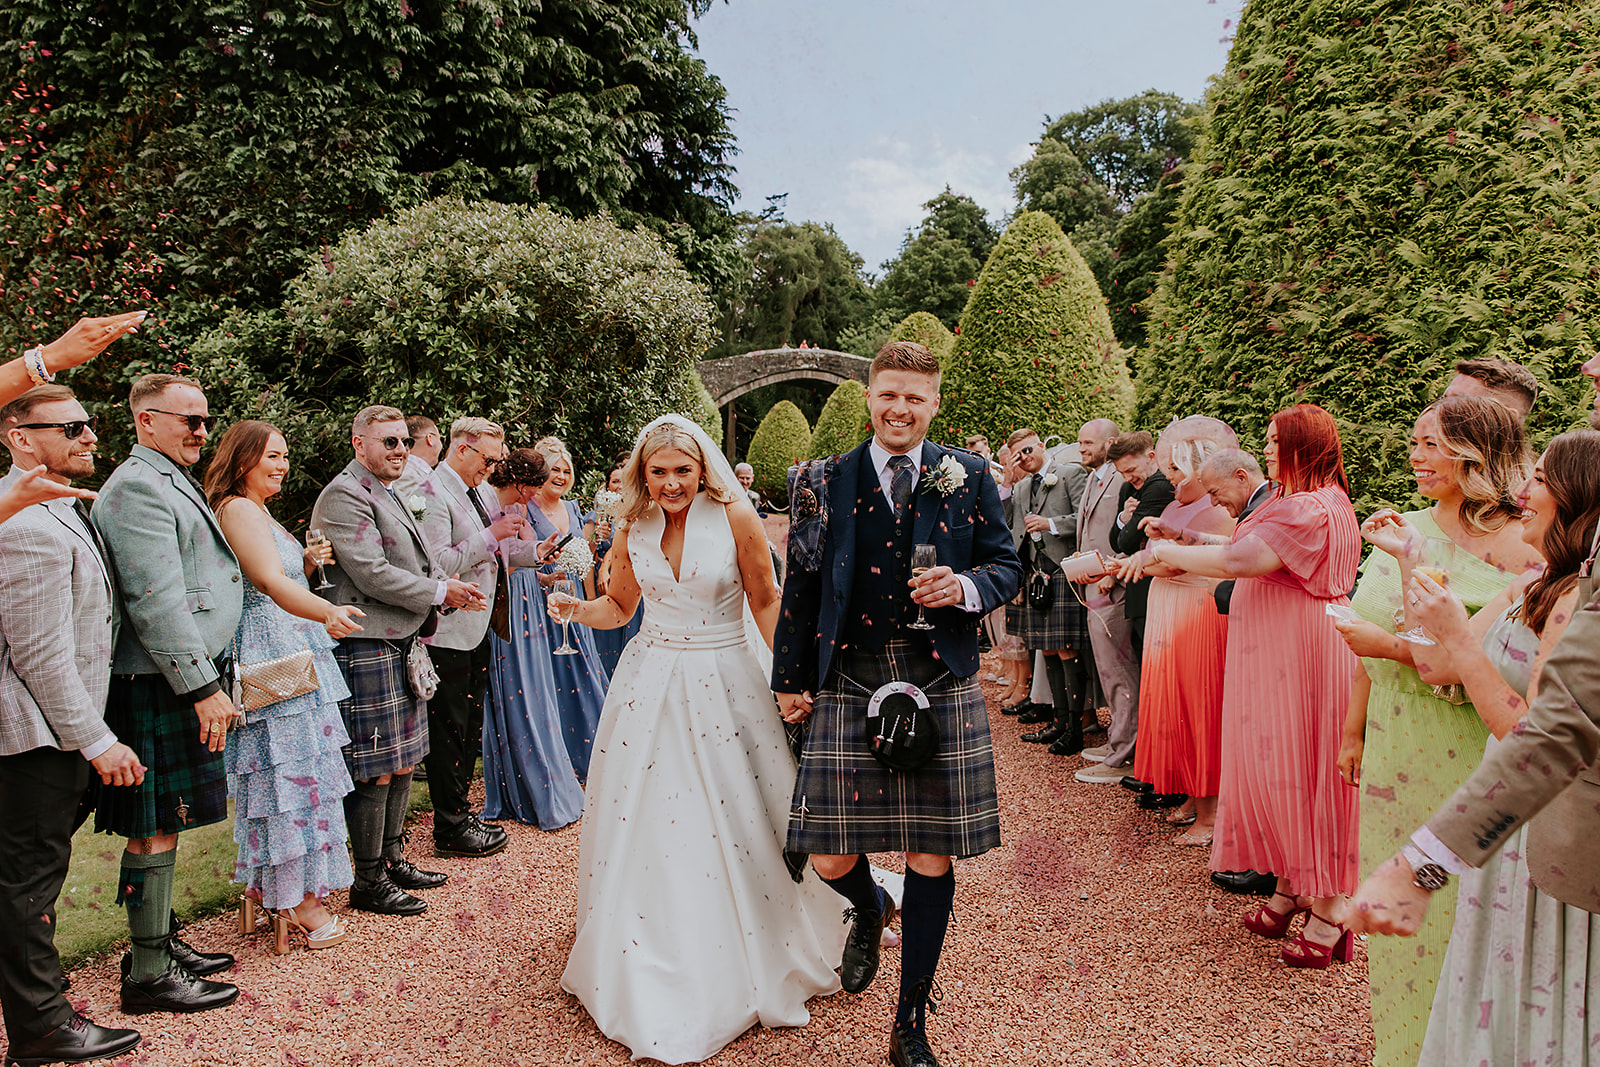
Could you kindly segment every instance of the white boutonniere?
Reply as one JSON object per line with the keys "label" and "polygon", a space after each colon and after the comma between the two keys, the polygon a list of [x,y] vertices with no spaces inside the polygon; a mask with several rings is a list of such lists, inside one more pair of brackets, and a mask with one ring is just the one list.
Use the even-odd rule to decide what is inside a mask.
{"label": "white boutonniere", "polygon": [[1042,480],[1044,487],[1051,488],[1058,484],[1059,480],[1059,476],[1053,472],[1046,473]]}
{"label": "white boutonniere", "polygon": [[924,491],[936,491],[947,497],[960,488],[967,476],[966,470],[955,456],[947,454],[937,467],[927,472],[925,477],[926,485]]}
{"label": "white boutonniere", "polygon": [[416,520],[421,521],[426,513],[427,503],[426,498],[420,494],[414,494],[407,498],[407,505]]}

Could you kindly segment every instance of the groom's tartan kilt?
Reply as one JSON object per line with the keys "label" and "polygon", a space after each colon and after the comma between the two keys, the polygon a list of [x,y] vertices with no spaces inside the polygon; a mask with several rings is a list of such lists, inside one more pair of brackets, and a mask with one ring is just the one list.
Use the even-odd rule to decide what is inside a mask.
{"label": "groom's tartan kilt", "polygon": [[[892,640],[880,655],[845,657],[849,666],[835,670],[817,696],[807,726],[791,811],[786,850],[817,855],[844,855],[908,851],[960,857],[976,856],[1000,844],[1000,834],[993,754],[984,699],[975,678],[959,679],[939,669],[923,642]],[[911,772],[894,771],[875,760],[866,746],[867,706],[873,691],[894,679],[921,682],[932,672],[943,676],[925,687],[942,734],[939,750],[929,763]]]}

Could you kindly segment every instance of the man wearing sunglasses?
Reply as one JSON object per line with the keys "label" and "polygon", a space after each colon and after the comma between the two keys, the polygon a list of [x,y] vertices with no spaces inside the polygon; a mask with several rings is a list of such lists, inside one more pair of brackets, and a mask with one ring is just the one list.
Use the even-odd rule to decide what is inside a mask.
{"label": "man wearing sunglasses", "polygon": [[429,753],[429,734],[425,700],[414,693],[407,666],[418,638],[431,635],[440,611],[485,611],[488,603],[477,586],[451,577],[432,549],[422,527],[429,505],[426,497],[413,491],[398,495],[393,488],[405,469],[412,441],[400,410],[375,404],[359,411],[352,425],[353,460],[324,488],[314,507],[311,525],[323,529],[334,545],[334,562],[327,567],[330,603],[356,606],[365,613],[362,632],[339,640],[334,652],[352,695],[340,704],[351,743],[344,751],[356,788],[344,799],[356,878],[349,897],[352,908],[390,915],[416,915],[427,909],[427,903],[408,892],[444,884],[445,875],[418,869],[404,857],[402,843],[414,769]]}
{"label": "man wearing sunglasses", "polygon": [[444,571],[464,578],[485,592],[489,612],[457,612],[440,619],[436,631],[426,641],[440,678],[438,689],[427,705],[430,747],[425,763],[434,811],[435,855],[467,858],[491,855],[505,848],[508,837],[502,829],[482,823],[472,811],[466,796],[481,747],[484,701],[490,664],[489,632],[492,624],[503,639],[510,640],[506,567],[498,552],[501,539],[517,536],[524,524],[523,516],[508,512],[492,523],[476,489],[507,454],[503,427],[486,418],[459,418],[450,426],[450,443],[440,463],[412,490],[426,501],[421,527]]}
{"label": "man wearing sunglasses", "polygon": [[232,1003],[238,988],[203,977],[232,966],[231,955],[199,953],[177,938],[171,905],[178,833],[227,819],[227,782],[221,753],[236,712],[223,681],[225,653],[235,636],[242,610],[243,584],[237,561],[190,471],[215,423],[199,382],[170,374],[149,374],[134,381],[128,398],[138,442],[101,489],[91,515],[118,578],[122,615],[113,661],[105,723],[137,753],[146,769],[142,784],[104,786],[98,800],[95,829],[128,838],[116,901],[127,906],[132,949],[124,964],[121,998],[124,1013],[207,1010]]}
{"label": "man wearing sunglasses", "polygon": [[[82,1061],[124,1055],[140,1042],[135,1030],[101,1028],[78,1014],[62,994],[62,973],[54,942],[55,904],[67,874],[73,833],[92,773],[105,783],[134,784],[144,775],[138,758],[104,722],[116,607],[110,569],[84,512],[73,499],[58,499],[26,507],[0,528],[0,813],[0,1001],[7,1030],[8,1058],[20,1062]],[[32,389],[0,409],[0,432],[14,465],[0,486],[3,492],[30,470],[43,465],[47,477],[62,486],[93,473],[96,442],[92,422],[68,387],[48,384]]]}

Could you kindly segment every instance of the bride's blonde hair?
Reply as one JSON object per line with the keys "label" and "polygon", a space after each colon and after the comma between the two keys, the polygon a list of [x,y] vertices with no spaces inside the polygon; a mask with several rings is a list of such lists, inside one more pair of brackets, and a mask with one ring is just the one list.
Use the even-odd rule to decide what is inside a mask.
{"label": "bride's blonde hair", "polygon": [[666,421],[639,438],[623,469],[622,501],[619,519],[625,523],[633,523],[646,516],[655,505],[649,495],[645,474],[646,463],[653,454],[664,449],[676,449],[692,457],[701,466],[701,485],[712,499],[725,504],[734,502],[741,498],[717,476],[717,472],[708,464],[695,436],[681,426]]}

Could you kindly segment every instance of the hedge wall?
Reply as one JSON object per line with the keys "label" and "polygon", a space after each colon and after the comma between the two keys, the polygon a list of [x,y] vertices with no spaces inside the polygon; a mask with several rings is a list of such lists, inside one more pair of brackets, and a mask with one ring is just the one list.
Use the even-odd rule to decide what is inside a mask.
{"label": "hedge wall", "polygon": [[849,380],[839,384],[825,403],[811,434],[809,455],[814,458],[847,452],[866,440],[872,434],[865,388],[859,381]]}
{"label": "hedge wall", "polygon": [[912,341],[925,345],[939,360],[942,367],[948,368],[955,353],[956,337],[934,314],[924,311],[913,313],[901,320],[893,329],[889,337],[889,341]]}
{"label": "hedge wall", "polygon": [[755,431],[745,457],[754,469],[754,489],[768,499],[781,502],[787,500],[787,469],[795,463],[810,456],[811,429],[799,408],[790,401],[780,401],[769,412]]}
{"label": "hedge wall", "polygon": [[1139,423],[1155,427],[1173,416],[1203,411],[1226,419],[1257,446],[1270,412],[1297,401],[1317,401],[1339,418],[1358,507],[1405,501],[1413,491],[1405,444],[1416,412],[1444,386],[1457,359],[1492,355],[1525,363],[1548,387],[1532,421],[1537,440],[1577,423],[1590,398],[1575,369],[1592,352],[1600,233],[1600,2],[1253,0],[1246,6],[1225,73],[1213,84],[1201,147],[1185,171],[1181,200],[1139,370]]}
{"label": "hedge wall", "polygon": [[1101,416],[1125,421],[1133,397],[1123,352],[1114,338],[1104,299],[1083,259],[1052,218],[1040,211],[1019,213],[1000,240],[977,281],[961,319],[953,355],[946,364],[940,415],[932,430],[936,438],[958,443],[967,435],[981,432],[992,441],[1003,440],[1012,429],[1024,425],[1075,439],[1082,422]]}

